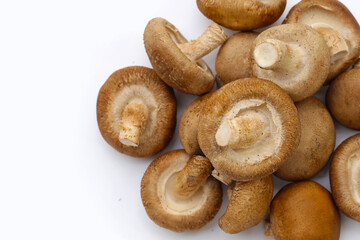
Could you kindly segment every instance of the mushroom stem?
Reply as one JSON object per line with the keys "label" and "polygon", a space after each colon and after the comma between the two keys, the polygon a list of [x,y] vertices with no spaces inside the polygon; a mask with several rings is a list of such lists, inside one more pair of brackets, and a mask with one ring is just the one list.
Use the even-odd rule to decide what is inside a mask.
{"label": "mushroom stem", "polygon": [[226,185],[230,185],[233,181],[233,180],[229,178],[224,176],[221,174],[215,169],[212,172],[212,176],[219,181],[225,184]]}
{"label": "mushroom stem", "polygon": [[271,224],[269,220],[264,220],[265,234],[266,237],[271,238],[275,238],[273,232],[271,228]]}
{"label": "mushroom stem", "polygon": [[262,43],[256,46],[254,50],[254,58],[256,63],[259,67],[267,70],[271,70],[285,68],[289,71],[294,71],[300,68],[301,64],[301,59],[300,55],[294,47],[282,41],[275,39],[267,39]]}
{"label": "mushroom stem", "polygon": [[190,59],[193,61],[196,61],[200,59],[222,44],[227,39],[227,35],[219,25],[215,23],[213,23],[213,24],[209,26],[205,32],[197,39],[186,43],[178,44],[178,46],[183,53]]}
{"label": "mushroom stem", "polygon": [[223,123],[219,128],[216,134],[215,138],[218,145],[223,147],[230,146],[236,149],[245,148],[251,146],[257,142],[263,134],[264,130],[264,122],[257,116],[252,116],[242,116],[231,119],[227,119],[227,122]]}
{"label": "mushroom stem", "polygon": [[148,113],[146,106],[139,100],[133,100],[125,106],[122,112],[121,117],[120,124],[119,141],[126,146],[139,147],[140,137],[145,127],[147,117]]}
{"label": "mushroom stem", "polygon": [[349,49],[347,44],[344,38],[338,32],[333,29],[329,25],[322,23],[318,23],[311,25],[311,26],[318,31],[322,35],[326,42],[330,50],[331,62],[334,62],[344,57],[349,53]]}
{"label": "mushroom stem", "polygon": [[186,165],[180,172],[176,178],[173,185],[174,189],[174,193],[180,198],[186,199],[191,197],[203,184],[211,174],[212,166],[210,162],[207,158],[200,156],[192,156],[188,161]]}

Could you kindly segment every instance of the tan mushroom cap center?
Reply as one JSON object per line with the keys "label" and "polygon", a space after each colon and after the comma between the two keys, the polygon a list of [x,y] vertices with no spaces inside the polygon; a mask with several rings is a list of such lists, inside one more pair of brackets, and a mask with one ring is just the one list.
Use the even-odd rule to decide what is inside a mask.
{"label": "tan mushroom cap center", "polygon": [[349,28],[344,22],[342,18],[330,9],[325,6],[317,5],[307,9],[303,12],[302,12],[298,18],[298,22],[301,23],[306,24],[312,27],[322,34],[330,50],[331,56],[331,63],[343,58],[352,51],[351,41],[353,33]]}
{"label": "tan mushroom cap center", "polygon": [[223,43],[224,43],[227,38],[227,36],[223,30],[218,24],[214,23],[207,28],[207,30],[197,39],[189,42],[177,44],[180,49],[190,60],[195,62],[199,60],[203,57],[208,54]]}
{"label": "tan mushroom cap center", "polygon": [[[159,197],[165,210],[170,212],[173,214],[186,215],[197,211],[205,204],[207,197],[212,190],[206,183],[206,181],[211,172],[211,165],[208,159],[200,156],[194,156],[189,159],[185,165],[183,160],[179,159],[178,160],[174,159],[172,166],[162,173],[158,181]],[[209,162],[204,164],[204,161]]]}
{"label": "tan mushroom cap center", "polygon": [[275,39],[268,39],[263,42],[257,45],[254,50],[254,58],[257,65],[261,68],[268,70],[277,70],[286,69],[287,72],[291,72],[298,71],[304,66],[304,57],[303,50],[295,44],[291,44]]}
{"label": "tan mushroom cap center", "polygon": [[216,140],[218,145],[223,147],[226,146],[231,146],[236,149],[245,148],[249,147],[255,144],[260,138],[263,134],[264,130],[264,123],[261,119],[257,114],[254,114],[246,116],[241,116],[234,118],[228,119],[225,123],[221,125],[216,134]]}
{"label": "tan mushroom cap center", "polygon": [[329,48],[331,56],[331,62],[334,62],[340,59],[345,57],[349,52],[349,49],[347,44],[344,38],[336,31],[329,25],[325,23],[316,23],[311,25],[314,29],[315,29],[320,33],[321,33],[325,40]]}
{"label": "tan mushroom cap center", "polygon": [[224,148],[217,158],[222,158],[222,155],[230,156],[240,164],[249,164],[259,162],[276,153],[282,141],[282,129],[281,118],[272,104],[260,99],[246,99],[235,103],[228,112],[224,114],[215,136],[216,143],[220,146]]}
{"label": "tan mushroom cap center", "polygon": [[156,119],[158,111],[158,105],[152,92],[144,85],[133,85],[124,87],[121,91],[117,93],[110,106],[110,113],[109,120],[113,128],[113,132],[118,133],[119,142],[127,146],[138,147],[142,138],[150,138],[156,126]]}
{"label": "tan mushroom cap center", "polygon": [[358,150],[358,151],[351,155],[351,156],[348,161],[348,166],[349,188],[351,192],[353,200],[359,204],[360,204],[360,150]]}
{"label": "tan mushroom cap center", "polygon": [[130,102],[124,109],[122,113],[121,121],[120,122],[120,126],[119,139],[122,144],[129,146],[138,147],[140,141],[140,137],[144,129],[148,115],[148,111],[146,105],[144,105],[142,101],[138,99],[135,99]]}

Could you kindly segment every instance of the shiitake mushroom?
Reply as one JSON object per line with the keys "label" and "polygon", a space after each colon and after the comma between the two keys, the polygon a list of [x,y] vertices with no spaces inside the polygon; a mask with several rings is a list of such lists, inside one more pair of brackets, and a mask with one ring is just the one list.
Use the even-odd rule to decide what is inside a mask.
{"label": "shiitake mushroom", "polygon": [[301,128],[301,136],[299,145],[296,150],[292,155],[275,173],[276,176],[289,181],[295,181],[309,179],[316,175],[327,163],[335,147],[336,132],[334,123],[330,114],[324,105],[315,97],[310,97],[295,104],[298,111]]}
{"label": "shiitake mushroom", "polygon": [[329,110],[335,119],[339,121],[344,126],[358,130],[360,130],[360,68],[355,68],[351,70],[342,74],[333,81],[331,83],[326,95],[326,103]]}
{"label": "shiitake mushroom", "polygon": [[295,101],[300,101],[315,94],[321,88],[328,76],[330,64],[330,53],[327,45],[320,33],[308,26],[301,24],[284,24],[267,29],[254,40],[252,59],[253,59],[252,76],[272,81],[285,90],[291,97]]}
{"label": "shiitake mushroom", "polygon": [[268,231],[277,240],[317,240],[321,239],[332,240],[338,240],[340,236],[340,217],[331,195],[326,189],[316,182],[310,181],[306,181],[289,184],[287,185],[279,191],[273,200],[270,207],[270,223]]}
{"label": "shiitake mushroom", "polygon": [[214,218],[220,208],[222,201],[222,189],[219,182],[210,176],[212,168],[210,162],[207,158],[200,156],[192,156],[188,154],[183,150],[174,150],[160,156],[151,163],[147,169],[141,181],[141,198],[146,211],[151,220],[160,226],[176,232],[193,231],[201,228]]}
{"label": "shiitake mushroom", "polygon": [[291,155],[298,145],[300,136],[300,126],[297,111],[295,106],[288,94],[274,83],[265,80],[253,78],[247,78],[234,81],[224,86],[212,94],[206,102],[206,104],[201,113],[198,132],[198,139],[201,150],[210,160],[216,171],[226,179],[238,181],[246,181],[255,180],[270,175],[280,167]]}
{"label": "shiitake mushroom", "polygon": [[330,180],[332,192],[335,201],[340,210],[344,213],[351,218],[360,222],[360,133],[351,137],[346,140],[337,148],[333,157],[332,162],[330,168]]}
{"label": "shiitake mushroom", "polygon": [[284,21],[284,23],[299,23],[309,25],[320,33],[326,41],[327,44],[330,50],[331,60],[331,64],[329,74],[326,80],[325,84],[328,84],[333,79],[353,65],[360,55],[360,26],[350,11],[341,1],[327,0],[302,0],[291,9]]}
{"label": "shiitake mushroom", "polygon": [[97,103],[97,120],[100,131],[105,140],[113,147],[120,152],[136,157],[148,157],[157,153],[167,146],[173,135],[176,124],[176,102],[173,90],[166,85],[157,75],[152,69],[135,66],[121,69],[113,73],[104,84],[99,91]]}
{"label": "shiitake mushroom", "polygon": [[227,39],[227,36],[220,26],[214,23],[208,27],[208,28],[198,39],[188,42],[176,27],[163,18],[153,18],[148,24],[144,32],[144,43],[147,54],[154,69],[159,76],[164,81],[170,86],[178,90],[189,94],[200,95],[210,91],[214,84],[215,79],[210,69],[201,58],[206,55],[219,46]]}

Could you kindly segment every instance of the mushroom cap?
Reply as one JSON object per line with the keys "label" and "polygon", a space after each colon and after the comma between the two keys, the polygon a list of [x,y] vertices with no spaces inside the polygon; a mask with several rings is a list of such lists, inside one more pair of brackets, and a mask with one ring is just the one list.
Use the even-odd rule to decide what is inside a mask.
{"label": "mushroom cap", "polygon": [[286,0],[274,0],[270,1],[262,0],[221,0],[217,1],[203,0],[197,0],[197,5],[199,9],[206,17],[223,26],[235,30],[251,30],[268,26],[275,22],[282,14],[285,9],[286,4]]}
{"label": "mushroom cap", "polygon": [[354,64],[360,55],[360,28],[358,23],[349,10],[340,1],[328,0],[302,0],[292,8],[283,23],[300,23],[309,25],[313,25],[318,23],[327,25],[340,34],[344,38],[350,52],[345,56],[331,63],[330,71],[325,84],[329,83],[334,78],[343,72]]}
{"label": "mushroom cap", "polygon": [[[281,164],[289,158],[298,145],[300,136],[300,125],[296,108],[292,100],[282,89],[272,82],[260,79],[252,78],[247,78],[231,82],[218,90],[207,100],[206,104],[201,113],[198,134],[198,139],[200,147],[207,158],[209,158],[214,167],[219,173],[227,178],[237,181],[246,181],[258,179],[271,174],[278,169]],[[222,146],[218,145],[217,133],[222,131],[222,126],[230,119],[236,117],[250,117],[252,116],[262,119],[264,130],[260,134],[258,141],[238,149],[228,146]],[[254,136],[250,133],[250,137]]]}
{"label": "mushroom cap", "polygon": [[144,32],[144,42],[145,48],[151,63],[155,71],[160,77],[164,81],[170,86],[180,91],[191,94],[199,95],[208,92],[212,89],[215,79],[210,69],[202,59],[195,62],[189,59],[180,49],[177,44],[185,43],[188,42],[179,31],[176,27],[163,18],[154,18],[148,23]]}
{"label": "mushroom cap", "polygon": [[233,35],[223,44],[218,53],[215,64],[216,73],[219,80],[223,85],[235,80],[243,78],[248,78],[251,74],[251,47],[255,39],[259,34],[254,32],[242,32]]}
{"label": "mushroom cap", "polygon": [[230,201],[225,213],[219,220],[219,225],[222,230],[228,233],[238,233],[259,224],[265,216],[270,206],[273,194],[273,183],[272,176],[270,175],[266,177],[258,180],[247,182],[237,182],[230,187],[228,191],[230,191]]}
{"label": "mushroom cap", "polygon": [[207,179],[203,186],[189,199],[183,200],[175,198],[171,190],[171,185],[178,174],[185,166],[191,156],[183,150],[176,150],[163,154],[152,162],[147,169],[143,177],[141,184],[141,198],[146,211],[151,220],[160,226],[176,232],[193,231],[201,228],[214,218],[221,206],[222,200],[222,189],[220,183],[211,176]]}
{"label": "mushroom cap", "polygon": [[[136,157],[148,157],[157,153],[167,146],[174,133],[176,122],[176,100],[172,89],[167,86],[157,75],[153,70],[148,68],[135,66],[121,69],[113,73],[104,84],[99,91],[97,102],[97,120],[100,131],[105,140],[113,147],[120,152]],[[118,136],[119,136],[121,115],[124,107],[133,100],[138,100],[142,102],[151,113],[148,117],[144,130],[140,138],[140,142],[138,147],[134,147],[125,145],[120,142]]]}
{"label": "mushroom cap", "polygon": [[351,137],[346,140],[337,148],[333,157],[332,162],[330,168],[330,182],[333,196],[336,203],[340,210],[348,216],[360,222],[360,181],[359,183],[360,175],[360,133]]}
{"label": "mushroom cap", "polygon": [[274,39],[279,40],[294,48],[299,52],[297,60],[302,63],[293,68],[289,68],[285,65],[284,68],[271,70],[264,69],[257,65],[254,58],[254,53],[252,57],[253,62],[252,73],[254,77],[270,80],[278,85],[288,93],[294,101],[300,101],[315,94],[322,86],[328,76],[330,63],[330,53],[325,41],[319,33],[310,27],[302,24],[284,24],[270,28],[261,33],[256,39],[253,46],[253,50],[268,39]]}
{"label": "mushroom cap", "polygon": [[204,107],[207,100],[213,93],[209,93],[201,97],[200,97],[190,104],[185,110],[181,118],[179,125],[179,136],[181,143],[188,154],[193,155],[201,155],[203,154],[200,148],[197,137],[199,121],[200,119],[200,114],[203,107]]}
{"label": "mushroom cap", "polygon": [[356,68],[342,74],[333,81],[328,89],[326,96],[326,103],[329,110],[335,119],[339,121],[344,126],[358,130],[360,130],[360,78],[360,68]]}
{"label": "mushroom cap", "polygon": [[334,149],[336,136],[335,126],[331,116],[327,109],[319,100],[314,97],[310,97],[300,102],[296,103],[296,106],[298,111],[301,128],[301,136],[299,146],[293,154],[275,173],[276,176],[284,180],[293,181],[309,179],[316,175],[327,163]]}
{"label": "mushroom cap", "polygon": [[287,184],[283,189],[280,190],[271,203],[270,212],[270,219],[271,229],[276,240],[311,240],[319,239],[338,240],[340,236],[340,217],[330,194],[326,189],[317,183],[310,181]]}

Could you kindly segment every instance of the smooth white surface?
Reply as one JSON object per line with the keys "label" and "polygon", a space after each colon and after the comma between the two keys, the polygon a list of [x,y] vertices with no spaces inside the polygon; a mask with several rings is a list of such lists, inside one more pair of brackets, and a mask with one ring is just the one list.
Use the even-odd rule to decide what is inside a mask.
{"label": "smooth white surface", "polygon": [[[134,65],[151,66],[144,49],[142,35],[147,22],[154,17],[164,17],[174,24],[189,40],[198,37],[211,22],[198,11],[195,0],[178,1],[162,0],[119,1],[113,0],[96,1],[86,0],[40,1],[19,1],[2,1],[0,9],[0,92],[1,123],[0,128],[0,239],[8,240],[13,239],[69,239],[209,239],[265,239],[262,224],[236,235],[229,235],[222,232],[216,222],[224,211],[227,201],[225,197],[222,209],[212,222],[197,232],[180,234],[158,227],[147,216],[140,199],[140,183],[143,174],[152,159],[138,159],[129,157],[114,150],[104,141],[98,130],[96,119],[96,102],[98,90],[113,71],[124,67]],[[341,239],[351,240],[360,239],[360,224],[342,215]],[[178,103],[178,120],[186,107],[196,97],[176,92]],[[346,138],[358,132],[350,130],[337,124],[337,146]],[[360,2],[351,0],[343,0],[356,17],[360,20]],[[314,179],[329,189],[328,166]],[[176,130],[176,134],[169,145],[162,153],[181,147]],[[217,50],[204,58],[213,70]],[[286,183],[275,178],[276,191]],[[296,1],[288,1],[287,9],[281,19],[285,16],[290,8]],[[325,93],[324,89],[317,95],[323,98]],[[230,36],[233,31],[225,30]]]}

